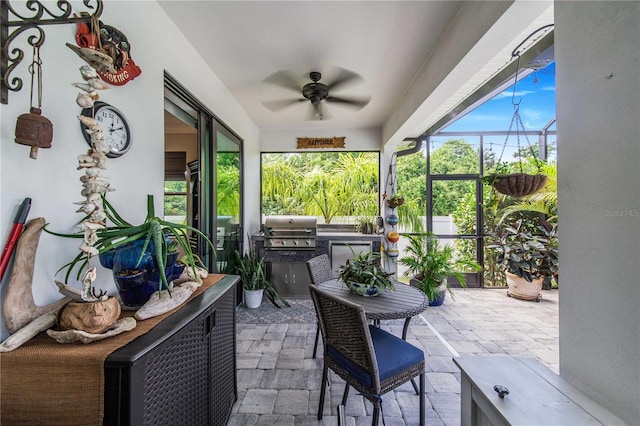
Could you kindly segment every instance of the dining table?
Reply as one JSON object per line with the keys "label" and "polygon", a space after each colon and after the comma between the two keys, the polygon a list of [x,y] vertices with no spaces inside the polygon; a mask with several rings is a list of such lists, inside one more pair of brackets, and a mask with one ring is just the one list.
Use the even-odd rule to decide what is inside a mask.
{"label": "dining table", "polygon": [[423,312],[428,306],[428,299],[422,291],[410,285],[397,281],[394,282],[395,291],[388,289],[376,296],[368,297],[352,293],[346,285],[338,279],[332,279],[318,284],[318,288],[338,297],[363,306],[367,319],[372,320],[377,324],[381,320],[405,319],[402,334],[403,341],[406,337],[411,318]]}

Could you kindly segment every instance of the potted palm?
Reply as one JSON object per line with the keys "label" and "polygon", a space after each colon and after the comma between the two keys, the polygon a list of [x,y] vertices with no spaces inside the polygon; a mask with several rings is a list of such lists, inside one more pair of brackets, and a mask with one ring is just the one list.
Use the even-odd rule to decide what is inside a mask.
{"label": "potted palm", "polygon": [[448,277],[455,277],[462,287],[466,287],[466,279],[464,272],[476,272],[481,270],[481,266],[475,262],[466,260],[456,259],[453,246],[448,245],[440,246],[438,237],[432,233],[411,234],[404,234],[408,239],[408,244],[404,252],[404,256],[399,259],[400,263],[407,268],[404,276],[411,279],[410,283],[423,291],[429,300],[429,306],[440,306],[444,301],[447,291],[454,296],[448,283]]}
{"label": "potted palm", "polygon": [[264,263],[264,258],[257,256],[252,246],[247,253],[242,254],[236,250],[235,253],[236,263],[234,272],[238,274],[243,287],[243,293],[245,305],[249,308],[258,308],[261,304],[264,293],[268,297],[272,304],[278,308],[282,307],[278,304],[278,300],[287,306],[291,305],[279,295],[277,291],[269,280],[266,273]]}
{"label": "potted palm", "polygon": [[391,278],[393,274],[383,269],[381,262],[381,256],[375,252],[361,252],[357,254],[352,250],[353,258],[346,261],[346,264],[339,267],[339,278],[353,293],[364,296],[376,296],[386,290],[395,290],[394,284]]}
{"label": "potted palm", "polygon": [[557,227],[550,225],[537,227],[541,235],[534,235],[523,228],[523,220],[517,220],[514,226],[508,225],[501,225],[493,235],[495,240],[486,247],[496,250],[498,254],[496,260],[498,264],[502,266],[506,273],[508,289],[507,295],[525,300],[540,300],[540,292],[543,286],[548,285],[558,272]]}

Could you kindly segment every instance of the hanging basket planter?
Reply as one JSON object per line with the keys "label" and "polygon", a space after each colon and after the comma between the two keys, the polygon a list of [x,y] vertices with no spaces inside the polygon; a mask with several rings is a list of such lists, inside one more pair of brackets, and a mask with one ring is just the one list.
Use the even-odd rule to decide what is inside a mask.
{"label": "hanging basket planter", "polygon": [[396,208],[404,203],[404,198],[402,197],[395,196],[395,195],[388,199],[387,200],[387,204],[391,209]]}
{"label": "hanging basket planter", "polygon": [[514,173],[516,174],[500,175],[496,176],[491,185],[500,193],[514,197],[523,197],[537,192],[543,188],[547,180],[547,176],[541,174],[533,175],[522,173]]}

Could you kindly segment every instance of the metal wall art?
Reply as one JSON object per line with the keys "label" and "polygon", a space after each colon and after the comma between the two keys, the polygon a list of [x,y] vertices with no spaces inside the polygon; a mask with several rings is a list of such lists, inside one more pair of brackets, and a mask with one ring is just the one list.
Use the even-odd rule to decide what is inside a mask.
{"label": "metal wall art", "polygon": [[[0,4],[0,36],[2,40],[1,71],[2,76],[0,91],[1,104],[8,104],[8,91],[19,92],[23,85],[22,78],[10,76],[14,70],[22,61],[25,53],[19,48],[11,48],[12,42],[23,33],[31,33],[27,40],[30,46],[37,49],[44,44],[45,34],[41,26],[59,24],[71,24],[88,23],[93,18],[99,18],[103,9],[103,0],[83,0],[84,6],[93,12],[90,16],[89,12],[81,12],[79,16],[73,13],[71,2],[64,0],[46,3],[36,0],[25,2],[18,2],[23,4],[20,9],[14,8],[9,0],[2,0]],[[57,10],[48,6],[57,6]],[[21,12],[22,7],[27,12]]]}

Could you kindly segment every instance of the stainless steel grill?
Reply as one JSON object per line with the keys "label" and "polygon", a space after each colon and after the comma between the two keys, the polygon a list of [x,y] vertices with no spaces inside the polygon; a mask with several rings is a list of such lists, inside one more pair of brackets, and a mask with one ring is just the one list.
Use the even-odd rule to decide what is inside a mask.
{"label": "stainless steel grill", "polygon": [[312,216],[270,216],[265,219],[264,232],[266,250],[314,250],[316,246],[317,224],[317,218]]}

